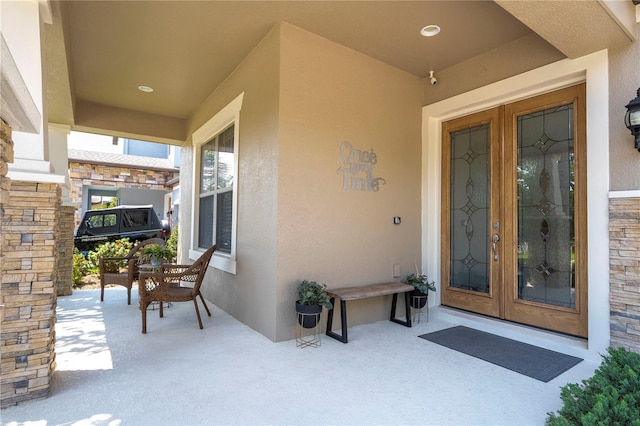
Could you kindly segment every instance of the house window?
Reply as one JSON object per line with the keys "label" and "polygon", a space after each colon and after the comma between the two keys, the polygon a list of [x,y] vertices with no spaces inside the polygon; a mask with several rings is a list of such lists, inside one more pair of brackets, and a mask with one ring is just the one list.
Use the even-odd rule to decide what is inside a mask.
{"label": "house window", "polygon": [[200,169],[199,220],[198,247],[206,249],[217,243],[217,251],[230,255],[232,247],[232,235],[234,184],[235,169],[234,136],[235,126],[232,125],[202,146],[200,151],[201,163]]}
{"label": "house window", "polygon": [[236,266],[236,237],[237,199],[236,193],[238,162],[239,113],[242,105],[243,94],[241,94],[200,128],[193,133],[194,154],[194,188],[191,249],[189,253],[191,259],[197,259],[203,251],[215,244],[217,249],[209,265],[235,274]]}

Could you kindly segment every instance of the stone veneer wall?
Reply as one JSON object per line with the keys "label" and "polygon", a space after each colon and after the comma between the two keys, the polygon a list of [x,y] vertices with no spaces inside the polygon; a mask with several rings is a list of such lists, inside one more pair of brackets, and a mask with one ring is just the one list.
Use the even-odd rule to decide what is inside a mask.
{"label": "stone veneer wall", "polygon": [[74,228],[74,218],[76,210],[75,206],[62,206],[60,210],[57,242],[58,248],[58,279],[56,285],[56,290],[57,296],[72,295],[73,281],[72,275],[73,265],[74,241],[73,242]]}
{"label": "stone veneer wall", "polygon": [[[0,226],[4,220],[3,217],[4,205],[8,204],[9,198],[10,180],[6,177],[8,170],[8,163],[13,163],[13,146],[11,129],[4,121],[0,119]],[[3,252],[4,254],[4,232],[0,227],[0,266],[4,263]],[[0,327],[4,316],[4,305],[1,299],[3,294],[0,291]]]}
{"label": "stone veneer wall", "polygon": [[609,202],[610,265],[610,327],[611,347],[623,347],[629,350],[640,353],[640,198],[612,198]]}
{"label": "stone veneer wall", "polygon": [[57,184],[11,181],[6,177],[7,163],[13,162],[13,153],[10,128],[0,120],[1,143],[0,148],[0,210],[1,214],[0,253],[0,404],[3,408],[24,401],[44,397],[48,394],[55,365],[55,338],[57,263],[58,246],[56,241],[61,200],[61,189]]}
{"label": "stone veneer wall", "polygon": [[[8,163],[13,163],[13,146],[11,129],[4,121],[0,119],[0,228],[4,221],[4,208],[9,202],[9,198],[10,180],[6,177],[8,170]],[[0,283],[0,333],[1,333],[4,326],[5,310],[5,306],[4,293]],[[5,238],[4,229],[0,229],[0,275],[3,273],[1,266],[5,264],[4,254],[5,252]],[[0,354],[0,376],[6,368]],[[0,397],[1,406],[4,406],[4,392]],[[0,342],[2,342],[2,336],[0,335]]]}
{"label": "stone veneer wall", "polygon": [[6,201],[7,203],[9,194],[8,194],[10,182],[6,176],[8,171],[8,163],[13,163],[13,143],[11,137],[11,129],[4,121],[0,119],[0,208]]}
{"label": "stone veneer wall", "polygon": [[[174,173],[168,171],[145,169],[139,169],[122,166],[84,163],[70,161],[69,164],[71,187],[70,195],[72,202],[82,204],[83,186],[88,185],[119,188],[132,188],[166,190],[170,190],[173,188],[165,186],[167,182],[174,178]],[[78,209],[75,214],[74,225],[76,228],[79,224],[81,219],[81,209]]]}

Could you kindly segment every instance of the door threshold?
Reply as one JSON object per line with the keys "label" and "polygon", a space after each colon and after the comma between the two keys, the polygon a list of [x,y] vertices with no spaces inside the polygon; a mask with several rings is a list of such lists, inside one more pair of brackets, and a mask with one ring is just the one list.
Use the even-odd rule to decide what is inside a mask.
{"label": "door threshold", "polygon": [[462,325],[514,340],[585,359],[601,360],[600,355],[590,352],[588,348],[588,340],[551,331],[482,315],[446,306],[439,306],[431,308],[435,318],[458,325]]}

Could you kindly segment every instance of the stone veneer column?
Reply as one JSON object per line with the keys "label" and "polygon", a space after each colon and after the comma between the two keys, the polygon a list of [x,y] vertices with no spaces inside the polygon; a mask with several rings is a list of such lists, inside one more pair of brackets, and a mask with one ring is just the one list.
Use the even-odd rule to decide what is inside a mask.
{"label": "stone veneer column", "polygon": [[11,137],[11,129],[4,121],[0,119],[0,207],[8,201],[10,180],[6,177],[8,170],[8,163],[13,163],[13,143]]}
{"label": "stone veneer column", "polygon": [[[55,365],[55,338],[57,263],[57,232],[61,200],[61,191],[58,184],[14,181],[5,189],[3,180],[1,247],[1,272],[0,303],[3,307],[0,328],[0,372],[1,406],[6,407],[24,401],[44,397],[48,394]],[[10,138],[5,139],[6,131],[3,126],[3,144],[11,145]]]}
{"label": "stone veneer column", "polygon": [[[11,137],[11,128],[0,118],[0,220],[3,220],[4,205],[8,203],[9,199],[10,180],[6,177],[8,170],[8,163],[13,162],[13,143]],[[3,255],[4,251],[4,232],[0,227],[0,265],[4,264],[4,259]],[[0,292],[0,332],[4,314],[4,305],[1,299],[2,294]]]}
{"label": "stone veneer column", "polygon": [[640,353],[640,198],[610,198],[609,205],[610,262],[610,327],[611,347],[623,347],[629,350]]}
{"label": "stone veneer column", "polygon": [[72,295],[73,281],[72,274],[73,264],[74,240],[73,242],[75,206],[65,206],[63,205],[60,210],[58,232],[57,238],[58,254],[58,279],[56,285],[56,290],[57,296]]}
{"label": "stone veneer column", "polygon": [[[0,118],[0,221],[0,226],[3,220],[3,216],[4,207],[9,201],[10,180],[6,177],[8,170],[8,163],[13,163],[13,146],[11,128]],[[4,259],[3,255],[4,251],[4,231],[0,228],[0,262],[0,266],[4,263]],[[2,294],[0,292],[0,327],[4,316],[4,305],[1,299]]]}

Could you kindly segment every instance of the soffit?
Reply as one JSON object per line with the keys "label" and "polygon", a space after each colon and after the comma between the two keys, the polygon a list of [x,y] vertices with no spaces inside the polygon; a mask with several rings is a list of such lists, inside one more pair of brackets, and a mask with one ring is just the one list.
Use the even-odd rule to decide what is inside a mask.
{"label": "soffit", "polygon": [[[103,111],[129,112],[130,121],[139,115],[146,121],[155,118],[156,122],[174,123],[175,131],[168,139],[179,141],[184,124],[202,103],[230,74],[269,31],[280,22],[284,21],[372,57],[421,78],[433,69],[437,73],[533,35],[532,28],[559,49],[574,55],[585,50],[596,51],[597,42],[583,48],[582,37],[591,32],[581,24],[567,42],[561,30],[546,28],[549,20],[573,23],[580,18],[598,27],[594,20],[607,11],[597,0],[570,2],[575,8],[563,7],[564,2],[537,2],[449,1],[60,1],[52,0],[54,28],[45,29],[46,72],[50,121],[69,124],[74,128],[111,134],[130,134],[135,138],[144,139],[146,133],[120,127],[115,123],[95,125],[78,119],[85,105],[99,106]],[[439,24],[443,31],[434,38],[420,37],[419,30],[427,24]],[[151,86],[156,90],[150,95],[136,90],[139,85]],[[148,130],[149,140],[161,140],[162,136]],[[613,42],[621,41],[615,30],[611,30]]]}
{"label": "soffit", "polygon": [[633,18],[635,10],[631,0],[614,1],[580,0],[570,0],[560,1],[556,0],[524,1],[496,0],[499,5],[532,29],[569,58],[575,58],[604,49],[619,46],[634,40],[633,31]]}
{"label": "soffit", "polygon": [[[72,83],[75,99],[115,107],[173,117],[188,118],[203,101],[238,65],[275,24],[285,21],[420,77],[426,76],[431,69],[440,70],[527,35],[532,31],[492,2],[402,1],[346,1],[336,2],[314,1],[195,1],[103,1],[68,2],[70,64],[73,72]],[[428,23],[442,26],[441,34],[433,38],[420,37],[419,30]],[[140,85],[148,85],[156,90],[151,96],[135,90]]]}

